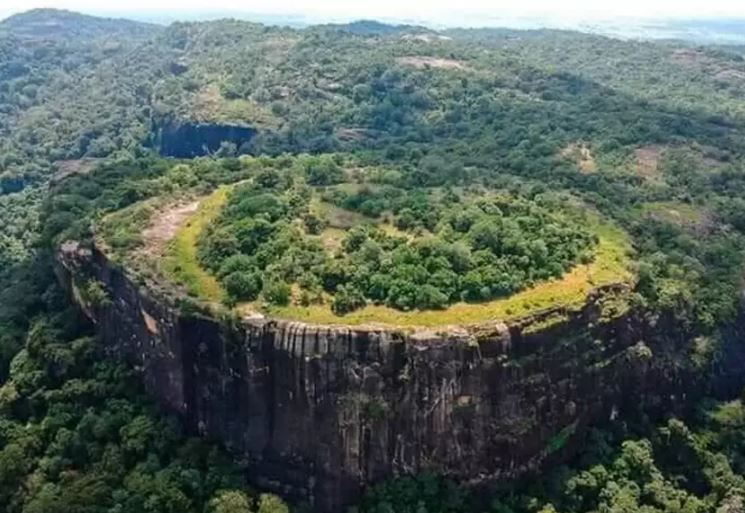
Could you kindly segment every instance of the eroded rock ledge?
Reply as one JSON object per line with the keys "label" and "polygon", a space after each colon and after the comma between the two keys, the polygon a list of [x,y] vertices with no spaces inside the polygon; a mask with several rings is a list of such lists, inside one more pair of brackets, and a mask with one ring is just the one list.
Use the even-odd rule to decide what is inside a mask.
{"label": "eroded rock ledge", "polygon": [[222,143],[232,143],[238,148],[250,142],[256,134],[256,130],[251,127],[233,124],[203,123],[185,121],[153,122],[154,143],[162,155],[170,157],[183,158],[192,158],[211,154],[219,150]]}
{"label": "eroded rock ledge", "polygon": [[[445,474],[473,486],[528,475],[548,460],[571,456],[587,425],[640,411],[663,411],[675,405],[690,378],[677,356],[689,341],[683,333],[666,336],[671,327],[643,322],[633,311],[608,317],[609,304],[624,287],[610,287],[592,294],[583,308],[575,311],[556,310],[509,323],[500,322],[436,331],[403,330],[353,326],[317,326],[296,322],[263,319],[223,320],[180,313],[179,309],[111,264],[104,254],[67,243],[58,252],[58,274],[99,329],[108,352],[137,366],[150,393],[167,409],[180,415],[192,431],[219,440],[240,459],[247,461],[252,483],[311,503],[318,511],[337,511],[357,498],[362,486],[397,474],[427,471]],[[108,298],[93,305],[81,288],[92,279],[102,284]]]}

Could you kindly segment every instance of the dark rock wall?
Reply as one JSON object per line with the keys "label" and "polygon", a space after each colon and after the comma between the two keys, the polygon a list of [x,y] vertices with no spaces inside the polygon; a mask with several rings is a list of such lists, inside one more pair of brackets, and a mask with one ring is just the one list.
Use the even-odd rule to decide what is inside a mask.
{"label": "dark rock wall", "polygon": [[211,154],[219,150],[222,143],[227,142],[235,144],[238,149],[243,145],[251,141],[256,133],[255,129],[244,126],[219,124],[197,123],[183,121],[177,122],[154,123],[153,129],[155,140],[155,145],[163,156],[181,158],[192,158]]}
{"label": "dark rock wall", "polygon": [[[265,320],[219,321],[209,318],[184,316],[108,263],[105,256],[67,245],[60,254],[60,277],[75,291],[74,281],[93,278],[103,282],[112,300],[101,306],[88,305],[74,293],[99,328],[108,352],[137,365],[150,392],[165,408],[181,415],[192,431],[222,441],[229,450],[249,463],[250,478],[256,485],[311,502],[320,511],[337,511],[356,498],[364,484],[402,473],[435,471],[476,486],[530,474],[547,460],[569,457],[587,425],[638,412],[670,412],[693,379],[684,369],[685,335],[664,336],[671,328],[660,319],[654,328],[631,314],[603,323],[603,296],[593,297],[581,312],[550,312],[508,325],[500,323],[439,333],[353,327],[323,327],[294,322]],[[563,322],[547,322],[560,313]]]}

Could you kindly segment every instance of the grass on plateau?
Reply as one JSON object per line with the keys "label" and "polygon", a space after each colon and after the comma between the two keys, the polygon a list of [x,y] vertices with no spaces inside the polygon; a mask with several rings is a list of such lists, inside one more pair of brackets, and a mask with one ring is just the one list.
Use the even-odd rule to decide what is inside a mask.
{"label": "grass on plateau", "polygon": [[196,213],[190,217],[176,233],[169,246],[165,256],[164,267],[167,274],[172,279],[186,287],[189,294],[204,300],[217,303],[222,301],[224,292],[217,279],[200,266],[197,255],[197,240],[202,230],[216,218],[227,200],[229,187],[221,187],[201,201]]}
{"label": "grass on plateau", "polygon": [[[613,224],[602,220],[597,215],[588,214],[586,227],[599,237],[593,262],[578,265],[560,278],[543,282],[511,296],[481,303],[456,303],[443,310],[403,311],[380,305],[370,305],[342,316],[333,313],[329,304],[263,308],[257,303],[244,303],[236,307],[239,313],[248,314],[258,311],[275,317],[321,324],[382,325],[405,327],[431,327],[480,323],[492,320],[507,320],[526,316],[555,306],[580,307],[586,300],[588,293],[600,286],[633,281],[631,262],[632,247],[627,233]],[[226,203],[230,186],[224,186],[202,200],[197,210],[177,232],[166,253],[165,266],[168,275],[177,282],[185,286],[190,294],[210,303],[220,303],[224,297],[224,292],[218,281],[200,266],[197,257],[197,242],[200,232],[219,215],[222,206]]]}

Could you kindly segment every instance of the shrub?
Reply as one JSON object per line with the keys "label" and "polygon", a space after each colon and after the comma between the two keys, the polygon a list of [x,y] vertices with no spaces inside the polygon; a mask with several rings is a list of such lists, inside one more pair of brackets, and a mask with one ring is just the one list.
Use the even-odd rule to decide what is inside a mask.
{"label": "shrub", "polygon": [[283,281],[275,278],[264,281],[264,284],[262,293],[263,297],[268,303],[280,306],[283,306],[289,304],[291,294],[291,290],[289,285]]}
{"label": "shrub", "polygon": [[257,298],[262,289],[262,280],[260,275],[257,271],[252,272],[244,271],[236,271],[229,274],[224,278],[223,282],[227,292],[231,299],[238,301],[251,301]]}
{"label": "shrub", "polygon": [[366,303],[364,296],[360,290],[351,285],[342,285],[337,290],[332,305],[332,310],[337,314],[342,315],[364,306]]}

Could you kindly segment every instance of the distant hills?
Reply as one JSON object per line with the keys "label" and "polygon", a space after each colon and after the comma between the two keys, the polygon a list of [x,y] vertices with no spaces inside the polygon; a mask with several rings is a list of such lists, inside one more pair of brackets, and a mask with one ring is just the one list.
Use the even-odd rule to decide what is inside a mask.
{"label": "distant hills", "polygon": [[65,10],[51,9],[36,9],[13,15],[0,22],[0,31],[8,31],[19,37],[48,38],[95,38],[105,36],[123,35],[134,36],[146,36],[152,34],[152,30],[157,30],[161,27],[154,24],[119,18],[105,18],[87,15]]}
{"label": "distant hills", "polygon": [[423,33],[434,32],[426,27],[406,24],[393,24],[385,23],[375,20],[358,20],[347,23],[335,23],[326,25],[327,27],[336,29],[342,31],[360,35],[379,35],[383,36],[398,35],[417,33]]}
{"label": "distant hills", "polygon": [[[449,17],[428,18],[426,13],[416,19],[352,19],[306,14],[302,12],[281,14],[254,13],[249,11],[210,11],[188,10],[118,11],[109,13],[109,17],[90,16],[69,11],[52,9],[36,9],[11,16],[0,23],[0,30],[9,28],[18,35],[41,37],[57,37],[63,35],[74,35],[80,37],[98,37],[117,33],[142,34],[175,21],[200,21],[230,18],[247,20],[269,25],[301,28],[319,24],[360,35],[388,35],[456,28],[486,28],[535,29],[546,28],[572,30],[626,39],[678,39],[704,44],[726,44],[745,45],[745,18],[709,18],[691,19],[663,18],[565,19],[553,17],[522,17],[510,16],[497,12],[471,13],[455,13]],[[0,6],[0,18],[4,14]]]}

